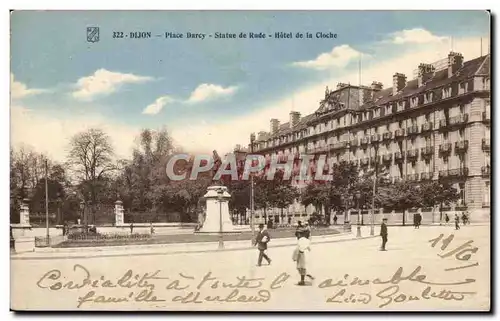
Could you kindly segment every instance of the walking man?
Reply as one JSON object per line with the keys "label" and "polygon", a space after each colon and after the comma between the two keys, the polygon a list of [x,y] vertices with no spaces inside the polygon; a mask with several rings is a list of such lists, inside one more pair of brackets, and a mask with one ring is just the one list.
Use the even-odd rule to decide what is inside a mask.
{"label": "walking man", "polygon": [[333,219],[334,223],[334,225],[337,225],[337,215],[335,215]]}
{"label": "walking man", "polygon": [[387,218],[383,218],[381,226],[380,235],[382,238],[381,252],[382,251],[386,251],[386,245],[388,238],[388,232],[386,222],[387,224]]}
{"label": "walking man", "polygon": [[460,224],[460,219],[458,215],[459,214],[455,214],[455,229],[458,230],[460,229],[459,222]]}
{"label": "walking man", "polygon": [[256,237],[256,244],[258,248],[259,252],[259,254],[257,266],[261,266],[263,258],[267,260],[269,265],[271,264],[271,259],[267,256],[265,252],[267,249],[267,245],[270,240],[270,236],[268,232],[265,228],[264,224],[259,224],[259,231],[257,236]]}

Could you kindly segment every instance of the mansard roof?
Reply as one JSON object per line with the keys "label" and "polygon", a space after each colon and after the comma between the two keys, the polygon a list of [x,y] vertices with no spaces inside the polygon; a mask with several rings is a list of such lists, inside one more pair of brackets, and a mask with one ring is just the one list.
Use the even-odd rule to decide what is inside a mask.
{"label": "mansard roof", "polygon": [[[490,55],[486,55],[464,62],[463,67],[458,70],[452,77],[448,77],[448,69],[439,70],[422,86],[418,88],[418,79],[414,79],[407,82],[406,86],[399,92],[393,96],[393,88],[391,87],[374,92],[374,99],[362,105],[349,103],[348,109],[359,111],[367,110],[374,107],[383,105],[413,96],[417,94],[433,90],[457,82],[461,82],[475,75],[484,75],[490,74]],[[327,105],[323,103],[314,113],[302,117],[297,125],[290,129],[290,122],[281,124],[277,133],[272,135],[268,133],[266,140],[295,132],[307,128],[308,124],[318,119],[321,113],[329,112]],[[350,87],[359,89],[360,87],[348,85],[344,88],[333,91],[327,91],[325,94],[326,98],[336,95],[345,88]],[[335,98],[334,100],[338,101],[342,104],[344,99]]]}

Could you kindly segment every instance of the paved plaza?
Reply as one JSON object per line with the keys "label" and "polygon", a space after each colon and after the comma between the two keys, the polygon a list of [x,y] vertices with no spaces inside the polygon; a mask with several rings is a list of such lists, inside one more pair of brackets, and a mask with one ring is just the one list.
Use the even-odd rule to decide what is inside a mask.
{"label": "paved plaza", "polygon": [[[11,277],[12,309],[26,309],[155,310],[234,310],[243,311],[266,310],[296,310],[300,311],[323,310],[449,310],[488,310],[490,303],[490,226],[466,226],[457,231],[451,226],[424,226],[416,230],[411,227],[389,227],[388,252],[379,251],[380,239],[375,238],[315,244],[313,235],[311,252],[307,254],[308,271],[316,278],[306,286],[296,286],[299,277],[292,259],[293,246],[272,247],[272,240],[267,254],[273,259],[271,265],[256,266],[257,250],[233,250],[220,252],[130,255],[130,248],[115,256],[71,257],[62,258],[60,253],[38,253],[37,258],[11,259]],[[368,228],[364,226],[363,235],[368,234]]]}

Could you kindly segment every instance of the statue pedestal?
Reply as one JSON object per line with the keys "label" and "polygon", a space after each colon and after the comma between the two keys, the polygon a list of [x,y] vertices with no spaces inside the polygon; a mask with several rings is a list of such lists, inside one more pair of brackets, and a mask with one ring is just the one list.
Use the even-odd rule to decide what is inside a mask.
{"label": "statue pedestal", "polygon": [[[221,232],[224,233],[237,233],[246,231],[250,231],[250,228],[246,226],[236,226],[232,224],[229,211],[228,203],[231,196],[228,192],[227,187],[223,186],[209,186],[207,193],[203,196],[206,200],[206,217],[202,227],[197,233],[206,233],[217,234]],[[219,200],[219,190],[223,191],[222,197]],[[221,229],[221,220],[222,222],[222,232]]]}

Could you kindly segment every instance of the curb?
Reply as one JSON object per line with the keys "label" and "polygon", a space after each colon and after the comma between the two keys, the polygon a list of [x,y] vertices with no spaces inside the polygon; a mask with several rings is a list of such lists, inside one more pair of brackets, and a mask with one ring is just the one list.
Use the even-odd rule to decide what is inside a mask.
{"label": "curb", "polygon": [[[91,255],[81,255],[67,256],[69,255],[51,256],[11,256],[11,260],[44,260],[67,259],[99,258],[129,256],[151,256],[164,255],[187,254],[210,253],[225,252],[236,251],[253,250],[256,248],[248,246],[236,248],[232,248],[219,250],[215,248],[217,244],[214,244],[214,249],[198,250],[184,250],[164,252],[146,252],[122,253],[106,254],[102,252],[94,253]],[[330,240],[329,239],[323,240],[318,240],[319,236],[315,237],[313,243],[314,244],[337,243],[370,239],[379,237],[378,235],[376,236],[369,236],[357,238],[356,237],[344,239]],[[294,241],[294,243],[280,244],[268,248],[277,248],[288,247],[296,245]],[[56,253],[54,252],[44,252],[47,253]]]}

